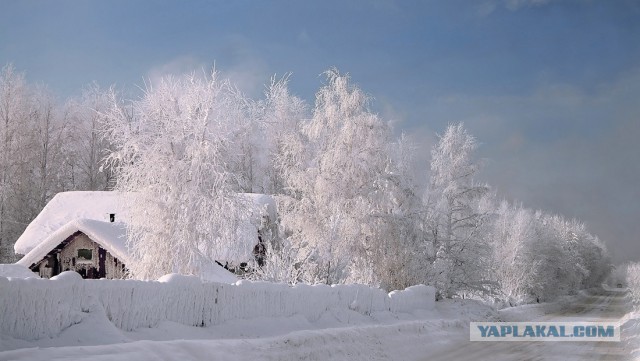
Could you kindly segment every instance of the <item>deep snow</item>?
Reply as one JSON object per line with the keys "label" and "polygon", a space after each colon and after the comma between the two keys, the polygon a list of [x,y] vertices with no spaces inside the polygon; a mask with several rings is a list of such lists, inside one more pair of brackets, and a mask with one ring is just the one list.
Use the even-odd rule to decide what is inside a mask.
{"label": "deep snow", "polygon": [[0,277],[10,278],[28,278],[32,277],[35,278],[39,278],[38,274],[34,273],[28,268],[22,265],[18,264],[0,264]]}
{"label": "deep snow", "polygon": [[[630,335],[622,345],[615,345],[610,349],[595,343],[577,345],[573,343],[496,343],[480,345],[468,342],[468,321],[534,319],[549,317],[596,317],[607,302],[600,304],[592,302],[611,300],[611,296],[600,296],[583,292],[577,296],[567,297],[558,303],[522,306],[498,311],[475,300],[449,300],[437,302],[429,309],[400,312],[381,311],[364,314],[349,308],[328,308],[314,321],[299,313],[289,316],[230,319],[218,324],[205,327],[195,327],[164,320],[153,326],[126,331],[116,328],[99,307],[91,308],[82,314],[80,322],[65,329],[57,336],[28,341],[0,335],[0,360],[269,360],[460,360],[516,360],[524,358],[551,360],[581,360],[592,356],[610,359],[631,359],[638,354],[638,326],[638,318],[631,313],[624,317],[623,333]],[[172,276],[168,278],[173,282],[188,284],[195,281]],[[617,297],[618,306],[623,306],[627,302],[624,297]],[[587,305],[595,306],[582,313],[575,311]]]}
{"label": "deep snow", "polygon": [[312,359],[316,360],[333,359],[356,360],[418,360],[424,352],[426,338],[430,340],[429,348],[448,346],[451,333],[463,332],[468,320],[479,320],[495,317],[495,311],[478,301],[458,301],[439,302],[432,309],[403,312],[380,311],[366,315],[348,308],[331,308],[322,312],[319,318],[313,321],[299,314],[287,317],[258,317],[247,319],[232,319],[219,324],[206,327],[193,327],[174,322],[164,321],[151,328],[142,327],[132,331],[123,331],[117,328],[97,309],[84,314],[80,322],[67,328],[55,337],[47,337],[33,341],[21,340],[4,336],[0,337],[0,351],[0,360],[184,360],[291,360]]}
{"label": "deep snow", "polygon": [[202,281],[196,276],[167,275],[158,281],[115,280],[83,280],[76,272],[64,272],[50,280],[30,278],[26,279],[0,277],[0,334],[18,339],[33,340],[55,337],[71,326],[82,322],[87,314],[102,314],[118,329],[130,331],[145,327],[155,327],[166,320],[189,326],[207,326],[218,325],[231,320],[243,320],[263,317],[282,318],[300,316],[311,322],[316,322],[328,311],[344,312],[349,311],[365,316],[378,312],[391,312],[398,313],[432,309],[435,298],[434,288],[421,285],[388,294],[382,290],[362,285],[298,285],[293,287],[283,284],[260,282],[239,281],[234,284]]}

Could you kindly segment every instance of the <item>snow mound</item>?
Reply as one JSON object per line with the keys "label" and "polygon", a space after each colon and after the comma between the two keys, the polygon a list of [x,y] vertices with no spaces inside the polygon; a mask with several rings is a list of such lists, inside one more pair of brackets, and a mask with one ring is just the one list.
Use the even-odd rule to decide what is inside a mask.
{"label": "snow mound", "polygon": [[188,275],[183,275],[175,273],[171,273],[163,276],[158,279],[158,282],[163,283],[181,283],[191,285],[196,285],[200,283],[200,279],[196,276]]}
{"label": "snow mound", "polygon": [[51,280],[55,281],[56,280],[68,282],[78,282],[82,281],[82,276],[78,273],[74,271],[65,271],[51,278]]}
{"label": "snow mound", "polygon": [[213,282],[233,284],[237,282],[238,278],[232,273],[222,267],[216,263],[206,264],[200,267],[200,280],[207,282]]}
{"label": "snow mound", "polygon": [[389,295],[391,303],[391,311],[394,312],[411,309],[430,309],[432,304],[432,300],[435,300],[435,290],[433,287],[422,285],[416,285],[407,288],[402,291],[392,291]]}
{"label": "snow mound", "polygon": [[0,264],[0,276],[10,278],[8,277],[15,278],[41,278],[37,274],[32,272],[26,267],[22,265],[18,264]]}

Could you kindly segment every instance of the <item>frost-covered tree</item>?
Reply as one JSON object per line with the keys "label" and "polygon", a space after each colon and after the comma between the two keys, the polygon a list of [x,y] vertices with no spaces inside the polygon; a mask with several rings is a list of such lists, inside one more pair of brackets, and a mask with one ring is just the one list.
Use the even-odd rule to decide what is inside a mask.
{"label": "frost-covered tree", "polygon": [[62,159],[69,145],[64,141],[68,133],[66,116],[57,105],[54,97],[46,88],[30,86],[25,80],[23,74],[15,71],[12,65],[6,65],[0,75],[0,257],[0,261],[9,262],[14,260],[12,246],[27,224],[35,217],[50,198],[64,188],[60,185],[65,182],[60,171]]}
{"label": "frost-covered tree", "polygon": [[294,258],[303,270],[302,277],[303,281],[330,283],[353,282],[376,284],[389,288],[410,283],[410,276],[402,273],[411,272],[413,263],[406,261],[415,250],[404,245],[415,244],[409,217],[413,211],[415,193],[410,182],[405,182],[399,160],[407,154],[393,153],[394,145],[389,125],[368,109],[368,97],[359,89],[351,84],[348,77],[340,74],[334,69],[326,73],[328,83],[318,91],[312,118],[301,124],[301,133],[288,133],[280,142],[277,163],[285,181],[286,189],[290,197],[280,208],[286,241],[297,254]]}
{"label": "frost-covered tree", "polygon": [[301,121],[306,118],[306,105],[302,100],[290,94],[288,87],[289,76],[286,76],[278,80],[273,77],[265,92],[265,98],[258,103],[260,126],[260,138],[257,142],[260,146],[260,151],[261,156],[259,160],[261,177],[261,183],[257,185],[256,192],[271,194],[285,194],[284,176],[281,171],[285,168],[279,164],[286,152],[285,148],[288,140],[299,132],[298,126]]}
{"label": "frost-covered tree", "polygon": [[283,177],[280,173],[282,168],[278,166],[278,160],[283,151],[283,143],[287,137],[298,132],[298,124],[305,116],[306,108],[303,101],[289,93],[288,86],[288,75],[278,80],[272,78],[264,93],[264,98],[257,101],[246,100],[245,113],[238,123],[239,127],[233,143],[237,149],[236,153],[240,155],[237,161],[236,172],[239,178],[240,188],[245,192],[268,194],[282,194],[284,190]]}
{"label": "frost-covered tree", "polygon": [[256,235],[239,234],[240,224],[247,219],[250,205],[238,193],[238,179],[231,169],[230,160],[235,159],[233,139],[238,133],[238,118],[242,116],[244,101],[228,81],[221,80],[215,72],[204,80],[193,76],[178,78],[167,77],[153,87],[148,88],[142,98],[131,103],[132,114],[128,112],[115,94],[111,92],[111,109],[105,116],[104,128],[108,139],[116,149],[107,158],[117,177],[116,190],[128,193],[130,216],[128,230],[135,261],[130,268],[136,278],[149,279],[171,272],[195,275],[203,264],[218,259],[234,259],[252,250],[245,250],[247,243],[239,240]]}
{"label": "frost-covered tree", "polygon": [[76,145],[72,137],[75,133],[71,126],[73,119],[70,118],[66,108],[58,105],[56,100],[46,88],[39,88],[33,91],[30,134],[31,154],[34,158],[34,168],[33,173],[36,177],[34,203],[35,208],[32,213],[32,217],[35,217],[51,198],[59,192],[74,189],[71,180],[66,177],[65,168],[66,160],[74,150]]}
{"label": "frost-covered tree", "polygon": [[[605,246],[580,222],[495,200],[486,186],[476,183],[475,140],[461,125],[450,125],[433,148],[428,190],[419,189],[415,181],[414,146],[404,137],[394,139],[389,125],[369,109],[369,98],[345,76],[332,69],[326,73],[326,84],[320,88],[310,115],[304,102],[288,92],[288,77],[270,80],[263,99],[252,100],[214,73],[209,77],[168,78],[149,86],[139,100],[123,103],[114,91],[105,92],[93,85],[84,90],[83,96],[60,107],[53,96],[43,88],[30,86],[10,64],[0,72],[0,261],[14,261],[10,246],[50,198],[58,191],[108,189],[117,175],[116,190],[126,192],[131,207],[130,238],[136,261],[131,267],[136,278],[152,278],[168,272],[197,273],[202,263],[251,255],[251,242],[239,242],[243,237],[255,241],[256,235],[245,226],[251,205],[238,192],[256,192],[277,195],[279,215],[261,234],[267,246],[266,261],[250,277],[287,282],[366,283],[392,289],[419,283],[433,283],[446,298],[467,293],[490,295],[512,303],[549,299],[599,284],[612,269]],[[106,166],[101,161],[108,154]]]}
{"label": "frost-covered tree", "polygon": [[486,186],[476,184],[473,177],[479,168],[472,158],[477,145],[475,139],[465,130],[462,124],[449,126],[432,150],[430,184],[425,200],[427,211],[425,218],[429,247],[432,252],[432,265],[431,276],[443,297],[450,297],[461,291],[472,292],[486,292],[487,275],[490,250],[481,234],[482,226],[488,214],[479,208],[479,203],[488,190]]}
{"label": "frost-covered tree", "polygon": [[382,179],[379,183],[380,190],[376,191],[374,200],[377,205],[378,212],[372,214],[376,232],[376,245],[369,253],[369,258],[373,260],[373,272],[382,287],[389,289],[403,289],[409,286],[425,282],[427,268],[424,261],[426,257],[426,249],[423,242],[424,235],[420,226],[421,217],[423,209],[417,185],[414,180],[414,157],[416,146],[403,134],[399,139],[392,141],[389,145],[389,159]]}
{"label": "frost-covered tree", "polygon": [[497,295],[512,306],[530,300],[533,296],[532,291],[536,282],[535,271],[541,266],[541,261],[534,252],[533,246],[536,241],[535,220],[532,212],[520,206],[514,206],[503,200],[496,211],[496,216],[493,222],[491,236],[493,244],[493,260],[492,273],[498,285]]}
{"label": "frost-covered tree", "polygon": [[[575,220],[569,221],[558,215],[551,215],[538,211],[536,215],[537,239],[535,245],[541,264],[536,273],[538,288],[534,293],[539,299],[547,301],[562,295],[574,293],[587,285],[599,285],[611,270],[609,257],[597,238],[590,235],[586,230],[584,224]],[[597,257],[597,262],[591,257]]]}
{"label": "frost-covered tree", "polygon": [[566,254],[559,236],[556,221],[558,219],[541,211],[536,211],[534,216],[535,218],[535,241],[533,245],[533,251],[538,262],[538,266],[535,270],[534,274],[535,280],[531,285],[531,294],[539,301],[548,301],[553,299],[560,295],[568,293],[567,280],[570,276],[564,273],[566,272],[573,273],[573,267],[577,265],[568,263],[569,260],[565,260]]}
{"label": "frost-covered tree", "polygon": [[104,167],[103,162],[111,147],[107,140],[100,134],[100,129],[104,116],[110,105],[109,93],[101,89],[98,85],[94,83],[84,89],[82,95],[79,99],[73,99],[67,103],[65,111],[68,115],[70,133],[68,138],[69,148],[65,155],[63,171],[64,170],[69,189],[80,190],[108,190],[113,185],[113,175],[108,167]]}
{"label": "frost-covered tree", "polygon": [[[287,184],[295,200],[283,218],[284,225],[292,232],[290,239],[307,253],[305,268],[306,281],[330,283],[344,282],[349,276],[349,267],[355,256],[357,247],[362,246],[366,249],[366,243],[370,241],[363,232],[363,214],[370,211],[368,197],[378,177],[384,171],[384,150],[386,141],[382,122],[366,109],[367,99],[363,92],[350,85],[347,77],[341,75],[336,71],[328,71],[327,76],[328,84],[321,88],[316,96],[316,105],[311,120],[302,124],[303,138],[292,139],[284,146],[290,154],[283,157],[296,160],[285,165],[292,167],[283,171],[288,176]],[[369,270],[369,265],[360,265]],[[295,154],[300,151],[307,154]]]}
{"label": "frost-covered tree", "polygon": [[23,158],[26,154],[25,143],[26,134],[24,125],[29,123],[29,113],[28,88],[23,74],[16,72],[12,65],[6,65],[0,74],[0,259],[11,260],[13,253],[11,247],[19,232],[15,225],[18,220],[13,212],[12,202],[15,197],[15,175],[25,163]]}
{"label": "frost-covered tree", "polygon": [[581,289],[586,289],[599,286],[606,280],[608,276],[614,269],[610,255],[606,247],[597,236],[590,234],[585,234],[585,242],[583,246],[580,250],[583,261],[586,268],[590,272],[582,281]]}
{"label": "frost-covered tree", "polygon": [[492,276],[499,286],[495,295],[511,305],[524,302],[552,300],[560,295],[570,294],[582,289],[599,285],[611,271],[610,260],[605,248],[597,238],[588,233],[584,224],[575,220],[568,221],[557,215],[550,215],[540,211],[534,212],[521,206],[515,206],[503,201],[497,209],[491,225],[490,236],[493,252]]}

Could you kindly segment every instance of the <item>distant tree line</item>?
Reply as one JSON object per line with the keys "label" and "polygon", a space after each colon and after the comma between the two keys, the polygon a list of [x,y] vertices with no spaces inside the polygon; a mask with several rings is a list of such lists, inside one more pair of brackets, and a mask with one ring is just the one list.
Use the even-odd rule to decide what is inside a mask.
{"label": "distant tree line", "polygon": [[26,226],[56,193],[71,190],[108,190],[113,179],[111,172],[100,169],[102,161],[110,147],[98,132],[101,112],[107,104],[104,92],[95,85],[88,86],[80,97],[60,105],[46,87],[28,84],[23,74],[16,71],[12,65],[6,65],[0,74],[0,262],[15,262],[13,245]]}
{"label": "distant tree line", "polygon": [[485,297],[511,304],[549,300],[600,284],[612,268],[605,245],[580,222],[538,211],[502,199],[488,185],[477,182],[476,141],[461,124],[449,125],[431,151],[431,163],[416,166],[416,146],[405,136],[395,137],[388,122],[370,110],[370,99],[344,75],[333,69],[329,70],[312,106],[288,92],[288,77],[272,80],[261,99],[249,98],[217,73],[166,78],[147,88],[138,100],[125,100],[114,90],[89,86],[83,97],[59,107],[44,90],[28,86],[10,65],[0,76],[0,130],[2,153],[0,168],[0,232],[5,260],[10,259],[9,249],[24,227],[56,192],[68,190],[113,189],[131,192],[130,240],[137,262],[131,269],[133,277],[147,279],[171,272],[192,273],[204,263],[241,253],[241,226],[254,207],[237,194],[247,192],[272,194],[278,203],[277,231],[263,235],[267,249],[264,267],[255,267],[253,278],[290,283],[363,283],[391,290],[422,283],[436,286],[441,297]]}

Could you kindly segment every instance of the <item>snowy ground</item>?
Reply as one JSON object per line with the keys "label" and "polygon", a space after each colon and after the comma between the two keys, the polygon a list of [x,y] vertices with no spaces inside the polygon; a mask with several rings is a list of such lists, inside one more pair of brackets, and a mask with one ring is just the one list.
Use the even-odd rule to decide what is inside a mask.
{"label": "snowy ground", "polygon": [[[164,321],[157,327],[125,332],[114,327],[106,318],[98,313],[88,313],[83,321],[64,330],[58,337],[29,342],[5,337],[0,340],[0,360],[257,360],[475,360],[579,360],[588,359],[623,360],[638,356],[640,322],[629,313],[629,302],[627,294],[619,290],[609,290],[596,293],[585,293],[553,304],[525,306],[498,311],[474,301],[454,301],[438,302],[433,310],[399,314],[382,312],[366,316],[350,310],[331,310],[313,323],[300,316],[228,321],[219,325],[207,327],[191,327]],[[624,319],[626,315],[622,332],[623,342],[617,343],[527,342],[469,343],[468,321],[491,320],[520,321],[525,320],[567,321],[572,320],[597,321]]]}
{"label": "snowy ground", "polygon": [[640,343],[638,337],[640,330],[640,320],[631,312],[630,301],[626,291],[614,289],[588,293],[584,292],[575,297],[568,297],[556,303],[541,305],[529,305],[498,311],[499,318],[504,321],[581,321],[601,321],[622,322],[621,333],[623,342],[468,342],[468,334],[452,335],[458,339],[436,352],[430,353],[421,360],[559,360],[635,360],[639,355]]}

